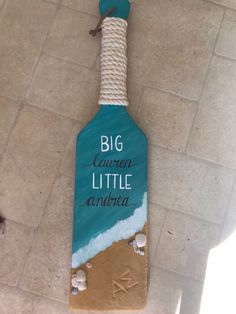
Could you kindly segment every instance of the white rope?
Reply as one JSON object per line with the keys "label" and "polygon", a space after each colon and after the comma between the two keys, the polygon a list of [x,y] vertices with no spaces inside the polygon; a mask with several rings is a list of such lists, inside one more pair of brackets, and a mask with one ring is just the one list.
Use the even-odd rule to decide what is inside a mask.
{"label": "white rope", "polygon": [[106,17],[102,24],[102,36],[101,59],[101,80],[100,87],[99,104],[110,105],[121,105],[128,106],[126,85],[127,71],[126,41],[127,21],[123,19],[119,18],[111,17]]}

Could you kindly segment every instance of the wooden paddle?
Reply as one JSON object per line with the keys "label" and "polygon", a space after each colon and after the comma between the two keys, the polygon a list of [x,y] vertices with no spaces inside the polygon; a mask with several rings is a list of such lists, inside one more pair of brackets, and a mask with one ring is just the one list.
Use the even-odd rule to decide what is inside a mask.
{"label": "wooden paddle", "polygon": [[126,37],[127,19],[130,9],[129,0],[100,0],[99,5],[103,23],[90,33],[94,36],[102,28],[101,73],[101,87],[99,100],[100,108],[98,112],[78,135],[76,149],[76,164],[74,206],[73,242],[72,255],[71,288],[70,300],[71,308],[75,309],[103,311],[108,310],[132,310],[141,309],[146,305],[147,285],[147,144],[146,136],[129,115],[126,108],[128,103],[126,95]]}

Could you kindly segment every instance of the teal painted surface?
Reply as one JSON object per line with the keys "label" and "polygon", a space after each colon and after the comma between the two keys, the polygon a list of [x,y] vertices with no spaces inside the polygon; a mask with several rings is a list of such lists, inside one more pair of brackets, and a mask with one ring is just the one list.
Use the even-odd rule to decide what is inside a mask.
{"label": "teal painted surface", "polygon": [[127,19],[129,15],[130,9],[130,4],[128,0],[100,0],[99,2],[99,6],[100,14],[103,15],[111,8],[114,7],[117,9],[108,16],[113,17],[117,17],[125,19]]}
{"label": "teal painted surface", "polygon": [[[135,210],[142,205],[143,197],[147,189],[147,141],[146,137],[142,131],[135,123],[128,113],[125,106],[102,105],[96,115],[80,133],[77,138],[76,157],[76,173],[75,184],[74,207],[73,247],[72,249],[73,253],[86,246],[91,240],[107,231],[120,221],[124,220],[133,215]],[[116,198],[120,197],[128,202],[122,204],[113,202],[111,206],[101,205],[101,199],[99,199],[99,206],[96,206],[90,201],[92,196],[97,203],[99,197],[105,198],[110,195]],[[109,151],[101,151],[108,148],[107,144],[101,145],[101,137],[106,135],[109,139]],[[99,164],[102,160],[113,161],[113,166],[109,165]],[[116,182],[112,181],[107,189],[107,174],[111,180],[116,178]],[[99,190],[100,180],[100,175],[102,176],[103,188]],[[118,182],[121,174],[121,186],[113,184]],[[125,177],[127,181],[126,189],[119,189],[125,187]],[[114,141],[117,138],[117,150]],[[103,141],[107,138],[102,137]],[[112,137],[112,145],[110,140]]]}

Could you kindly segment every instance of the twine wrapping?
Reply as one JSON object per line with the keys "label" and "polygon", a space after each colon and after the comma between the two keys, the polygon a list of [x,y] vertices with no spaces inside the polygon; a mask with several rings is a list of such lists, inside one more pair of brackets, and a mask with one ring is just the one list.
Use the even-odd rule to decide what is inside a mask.
{"label": "twine wrapping", "polygon": [[127,21],[121,18],[110,17],[106,17],[102,24],[102,33],[101,56],[101,78],[100,87],[99,104],[108,105],[121,105],[126,106],[128,105],[126,84],[127,72],[126,38],[127,26]]}

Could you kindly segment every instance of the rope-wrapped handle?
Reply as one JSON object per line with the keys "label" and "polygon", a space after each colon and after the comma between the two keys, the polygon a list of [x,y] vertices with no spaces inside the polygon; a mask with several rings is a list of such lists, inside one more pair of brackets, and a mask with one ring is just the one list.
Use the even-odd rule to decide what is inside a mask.
{"label": "rope-wrapped handle", "polygon": [[126,84],[127,72],[127,59],[126,50],[127,46],[126,41],[127,25],[127,21],[121,18],[113,17],[106,17],[102,23],[102,34],[101,57],[101,80],[100,87],[99,104],[104,105],[121,105],[126,106],[128,105]]}

